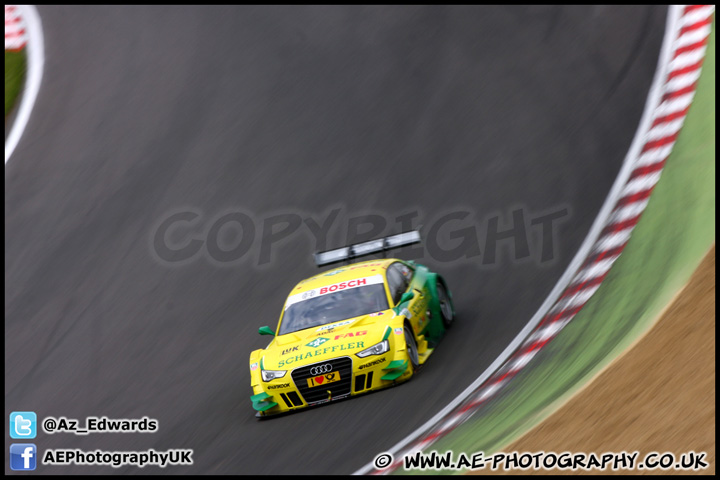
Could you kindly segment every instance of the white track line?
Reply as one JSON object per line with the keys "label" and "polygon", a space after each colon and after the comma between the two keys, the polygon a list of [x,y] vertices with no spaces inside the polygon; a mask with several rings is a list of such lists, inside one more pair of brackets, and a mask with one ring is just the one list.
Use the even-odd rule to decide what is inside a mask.
{"label": "white track line", "polygon": [[39,91],[43,75],[44,61],[44,40],[40,18],[36,8],[31,5],[18,5],[27,26],[28,41],[26,47],[28,63],[27,76],[20,106],[18,112],[5,143],[5,163],[7,164],[27,125]]}

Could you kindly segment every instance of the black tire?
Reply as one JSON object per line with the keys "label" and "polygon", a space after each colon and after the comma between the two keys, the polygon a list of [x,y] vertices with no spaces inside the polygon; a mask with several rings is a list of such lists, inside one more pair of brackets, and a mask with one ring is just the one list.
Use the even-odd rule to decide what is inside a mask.
{"label": "black tire", "polygon": [[441,315],[444,327],[448,330],[452,325],[454,319],[454,315],[452,302],[443,283],[439,280],[437,283],[437,291],[439,308]]}
{"label": "black tire", "polygon": [[409,325],[405,324],[404,327],[404,335],[406,343],[406,348],[411,364],[413,373],[416,371],[419,365],[419,357],[418,353],[417,344],[412,329]]}

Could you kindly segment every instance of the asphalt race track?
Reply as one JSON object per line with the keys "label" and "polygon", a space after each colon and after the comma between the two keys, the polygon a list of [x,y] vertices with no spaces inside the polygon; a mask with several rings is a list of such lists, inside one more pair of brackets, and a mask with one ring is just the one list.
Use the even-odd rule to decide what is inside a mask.
{"label": "asphalt race track", "polygon": [[[193,448],[193,467],[37,466],[40,473],[180,473],[307,474],[352,473],[406,436],[454,398],[495,359],[539,307],[579,247],[614,180],[633,137],[655,69],[665,26],[666,7],[131,7],[75,7],[39,6],[46,43],[46,73],[27,129],[5,170],[5,423],[11,411],[33,410],[39,417],[156,418],[160,425],[156,433],[43,434],[34,440],[40,452],[50,448],[121,450]],[[200,212],[198,223],[184,232],[200,232],[225,212],[244,212],[260,220],[283,212],[323,219],[334,206],[341,209],[327,247],[344,243],[348,218],[371,213],[390,219],[385,234],[400,232],[394,218],[418,210],[427,221],[460,209],[472,212],[483,226],[488,215],[501,215],[500,227],[509,229],[512,209],[523,209],[534,240],[540,232],[529,224],[531,216],[567,208],[569,213],[557,226],[555,260],[538,262],[538,241],[530,242],[532,257],[514,260],[511,240],[500,242],[495,264],[482,266],[483,255],[446,262],[425,255],[421,262],[444,274],[452,290],[459,319],[419,375],[400,387],[261,422],[251,408],[248,355],[269,341],[256,333],[261,325],[275,326],[283,302],[294,283],[317,272],[310,259],[315,246],[305,227],[272,249],[271,261],[258,267],[259,239],[241,262],[219,265],[205,254],[176,266],[161,262],[151,247],[154,231],[174,211]]]}

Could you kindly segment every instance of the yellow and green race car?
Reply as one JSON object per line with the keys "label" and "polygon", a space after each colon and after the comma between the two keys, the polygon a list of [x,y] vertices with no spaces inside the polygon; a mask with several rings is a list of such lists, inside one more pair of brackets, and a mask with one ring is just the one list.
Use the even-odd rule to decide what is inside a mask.
{"label": "yellow and green race car", "polygon": [[[260,327],[259,334],[275,336],[268,346],[251,352],[249,363],[253,394],[251,400],[257,416],[262,417],[291,411],[381,389],[409,380],[420,365],[424,363],[453,321],[455,314],[450,291],[440,275],[415,262],[383,258],[343,266],[305,279],[295,286],[286,300],[276,331],[268,327]],[[410,232],[315,255],[318,265],[333,263],[419,241],[418,232]]]}

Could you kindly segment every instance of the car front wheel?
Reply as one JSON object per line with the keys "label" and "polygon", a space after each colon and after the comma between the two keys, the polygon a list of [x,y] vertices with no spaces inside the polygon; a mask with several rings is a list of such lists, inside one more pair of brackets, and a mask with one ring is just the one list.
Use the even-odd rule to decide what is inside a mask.
{"label": "car front wheel", "polygon": [[419,365],[419,358],[418,354],[417,345],[411,328],[406,324],[404,329],[404,333],[406,344],[406,350],[411,363],[413,372],[416,371]]}

